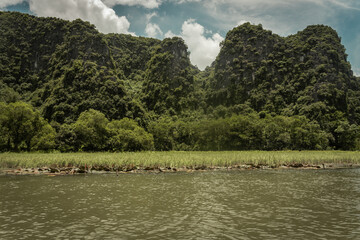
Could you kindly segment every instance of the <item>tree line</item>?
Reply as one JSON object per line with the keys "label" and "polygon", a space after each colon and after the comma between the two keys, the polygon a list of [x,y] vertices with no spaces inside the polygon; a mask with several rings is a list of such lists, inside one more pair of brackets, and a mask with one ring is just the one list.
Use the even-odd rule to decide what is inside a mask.
{"label": "tree line", "polygon": [[210,151],[229,150],[320,150],[333,149],[356,150],[360,150],[360,128],[343,121],[339,122],[335,131],[336,135],[323,131],[318,123],[310,120],[303,116],[273,116],[264,112],[238,115],[234,114],[230,117],[208,118],[193,120],[174,118],[165,116],[149,122],[146,127],[142,127],[133,119],[125,118],[118,120],[109,120],[99,111],[91,109],[84,111],[74,123],[68,124],[50,124],[29,104],[22,102],[8,103],[0,103],[0,151],[57,151],[66,152],[89,151],[109,151],[113,152],[154,150],[161,151],[179,150],[183,151],[202,150]]}

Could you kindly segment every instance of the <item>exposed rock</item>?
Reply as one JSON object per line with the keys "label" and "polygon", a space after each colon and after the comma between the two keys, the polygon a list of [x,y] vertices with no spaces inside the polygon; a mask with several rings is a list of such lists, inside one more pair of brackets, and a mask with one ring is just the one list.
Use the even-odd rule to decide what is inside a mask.
{"label": "exposed rock", "polygon": [[303,167],[304,165],[300,163],[293,163],[295,164],[291,164],[290,167],[297,168]]}
{"label": "exposed rock", "polygon": [[56,173],[60,172],[60,170],[56,168],[50,168],[50,173]]}

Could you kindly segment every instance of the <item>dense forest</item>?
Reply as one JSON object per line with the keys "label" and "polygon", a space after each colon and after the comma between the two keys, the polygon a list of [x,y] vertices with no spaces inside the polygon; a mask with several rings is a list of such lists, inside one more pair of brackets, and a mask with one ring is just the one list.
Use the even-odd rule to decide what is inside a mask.
{"label": "dense forest", "polygon": [[42,18],[15,12],[0,12],[0,151],[89,151],[198,150],[284,150],[327,149],[360,150],[360,78],[354,76],[343,45],[336,31],[327,26],[319,25],[310,26],[294,35],[281,37],[259,26],[246,23],[231,30],[221,44],[221,50],[215,61],[203,71],[191,64],[187,47],[183,40],[177,37],[160,40],[121,34],[103,34],[98,32],[94,25],[79,19],[71,22],[55,18]]}

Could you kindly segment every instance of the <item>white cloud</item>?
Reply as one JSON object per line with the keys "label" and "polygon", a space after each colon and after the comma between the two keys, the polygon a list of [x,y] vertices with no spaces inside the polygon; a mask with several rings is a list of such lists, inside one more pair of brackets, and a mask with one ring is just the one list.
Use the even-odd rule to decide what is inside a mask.
{"label": "white cloud", "polygon": [[352,67],[353,72],[355,76],[360,77],[360,68],[354,67]]}
{"label": "white cloud", "polygon": [[162,1],[160,0],[103,0],[103,1],[107,6],[112,7],[116,5],[120,5],[135,6],[141,6],[150,9],[157,8],[161,5]]}
{"label": "white cloud", "polygon": [[[356,0],[267,0],[202,0],[201,4],[206,10],[214,21],[213,26],[218,29],[229,30],[238,25],[244,24],[244,19],[253,24],[262,24],[265,29],[269,29],[278,34],[283,36],[287,36],[303,29],[309,25],[318,24],[323,24],[328,25],[341,32],[346,32],[350,34],[349,30],[344,26],[345,22],[344,17],[350,19],[359,14],[360,10],[360,1]],[[354,24],[351,29],[353,37],[347,40],[347,44],[351,46],[349,53],[349,59],[353,65],[353,69],[356,74],[360,74],[360,55],[356,54],[360,49],[360,40],[356,40],[356,33],[358,29],[358,25]]]}
{"label": "white cloud", "polygon": [[208,66],[214,61],[220,50],[219,44],[224,39],[217,33],[208,38],[204,37],[205,30],[203,26],[197,23],[193,19],[189,19],[183,23],[181,36],[185,41],[189,48],[190,52],[190,59],[193,64],[197,65],[199,69],[203,70],[207,66]]}
{"label": "white cloud", "polygon": [[203,0],[176,0],[177,3],[180,4],[191,2],[200,2]]}
{"label": "white cloud", "polygon": [[176,36],[178,35],[174,34],[170,29],[168,32],[166,32],[164,36],[166,37],[164,38],[171,38]]}
{"label": "white cloud", "polygon": [[104,33],[129,33],[128,30],[130,26],[129,22],[125,16],[118,17],[114,10],[108,7],[100,0],[58,0],[54,1],[44,0],[29,0],[30,10],[37,15],[46,17],[49,16],[53,17],[57,17],[68,20],[73,20],[79,18],[90,22],[96,26],[98,30]]}
{"label": "white cloud", "polygon": [[[295,33],[309,25],[316,24],[320,24],[335,25],[340,23],[339,18],[334,17],[340,10],[360,10],[360,1],[355,0],[273,0],[201,0],[200,4],[211,17],[215,20],[213,26],[218,29],[229,30],[236,26],[241,20],[245,19],[250,22],[256,24],[263,24],[264,27],[284,36]],[[194,2],[198,2],[198,0],[180,0],[179,3]]]}
{"label": "white cloud", "polygon": [[155,37],[161,38],[163,35],[163,33],[161,29],[158,24],[155,24],[150,22],[152,18],[158,16],[156,12],[151,12],[153,13],[146,14],[146,24],[145,33],[146,33],[148,37],[157,38]]}
{"label": "white cloud", "polygon": [[25,0],[1,0],[0,3],[0,8],[6,8],[4,7],[15,5],[23,2]]}
{"label": "white cloud", "polygon": [[149,38],[150,37],[154,38],[157,37],[161,37],[163,34],[162,30],[160,29],[159,25],[152,23],[147,23],[145,30],[145,32]]}
{"label": "white cloud", "polygon": [[148,23],[153,17],[158,16],[156,12],[151,12],[153,13],[146,14],[146,19]]}
{"label": "white cloud", "polygon": [[261,6],[265,8],[275,6],[292,6],[296,5],[300,3],[310,4],[314,4],[323,6],[327,6],[330,4],[336,5],[340,7],[346,8],[357,9],[359,8],[360,4],[357,0],[301,0],[303,1],[295,0],[273,0],[269,1],[259,0],[180,0],[179,3],[194,2],[198,2],[203,1],[201,2],[215,6],[217,6],[229,4],[235,7],[240,7],[238,6],[254,8],[256,6]]}
{"label": "white cloud", "polygon": [[[207,30],[201,25],[197,23],[192,19],[185,21],[182,26],[182,31],[180,36],[175,34],[170,30],[163,34],[162,30],[160,29],[159,25],[149,22],[153,17],[158,15],[154,13],[152,13],[147,15],[147,23],[145,31],[148,37],[160,38],[164,37],[167,38],[171,38],[177,36],[183,38],[188,47],[190,51],[190,59],[193,64],[198,66],[199,69],[203,70],[207,66],[208,66],[214,61],[220,50],[220,42],[224,40],[219,34],[212,34],[211,31]],[[204,36],[211,34],[213,36],[209,37]]]}

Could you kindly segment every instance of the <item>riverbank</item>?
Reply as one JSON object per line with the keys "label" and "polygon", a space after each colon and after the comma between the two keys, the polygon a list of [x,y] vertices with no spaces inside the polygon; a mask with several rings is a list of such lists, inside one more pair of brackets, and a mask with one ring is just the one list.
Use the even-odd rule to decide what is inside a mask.
{"label": "riverbank", "polygon": [[69,174],[92,173],[128,173],[151,172],[157,173],[162,172],[176,172],[180,171],[185,172],[197,171],[226,170],[269,169],[291,169],[295,168],[310,169],[318,169],[351,168],[360,167],[360,152],[342,151],[225,151],[221,152],[141,152],[133,153],[129,152],[121,153],[108,153],[104,152],[92,153],[0,153],[0,170],[2,174],[59,174],[64,175]]}
{"label": "riverbank", "polygon": [[165,168],[161,167],[155,168],[150,167],[140,168],[136,167],[130,168],[113,168],[98,166],[100,167],[91,167],[87,168],[83,167],[50,167],[32,168],[0,169],[0,175],[47,175],[51,176],[56,175],[63,175],[86,174],[107,174],[111,173],[119,175],[119,174],[138,173],[165,173],[186,172],[209,171],[226,171],[245,170],[260,169],[264,170],[269,169],[319,169],[337,169],[360,168],[360,164],[330,164],[326,163],[319,165],[309,165],[297,164],[276,166],[260,165],[241,165],[225,167],[208,167],[204,166],[194,167],[189,167],[173,168],[169,167]]}

